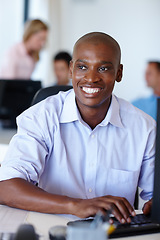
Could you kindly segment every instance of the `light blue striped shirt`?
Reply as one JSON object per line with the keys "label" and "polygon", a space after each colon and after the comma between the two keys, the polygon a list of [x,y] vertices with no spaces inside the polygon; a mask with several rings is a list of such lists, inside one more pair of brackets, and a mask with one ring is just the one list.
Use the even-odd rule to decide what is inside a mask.
{"label": "light blue striped shirt", "polygon": [[22,178],[34,183],[38,183],[41,188],[51,193],[84,199],[107,195],[112,195],[126,197],[133,206],[137,184],[143,189],[141,196],[145,199],[150,199],[152,195],[154,168],[155,126],[156,124],[152,118],[139,110],[129,103],[112,95],[112,100],[107,114],[104,120],[92,130],[82,119],[76,105],[74,91],[70,90],[48,98],[32,107],[19,116],[17,120],[18,124],[18,131],[11,141],[8,152],[4,160],[0,169],[0,180],[8,179],[18,177]]}

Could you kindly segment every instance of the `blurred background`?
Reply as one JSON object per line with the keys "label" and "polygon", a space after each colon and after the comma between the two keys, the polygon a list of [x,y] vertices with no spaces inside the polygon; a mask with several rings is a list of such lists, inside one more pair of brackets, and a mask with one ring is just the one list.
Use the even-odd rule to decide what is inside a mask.
{"label": "blurred background", "polygon": [[3,55],[9,47],[22,39],[24,25],[25,19],[31,19],[38,18],[46,22],[49,26],[49,37],[45,48],[40,54],[40,59],[32,75],[32,79],[37,80],[41,80],[45,87],[54,83],[54,75],[52,63],[52,59],[55,53],[62,50],[72,53],[72,49],[74,44],[77,39],[88,32],[95,31],[103,31],[115,38],[120,44],[122,52],[122,62],[124,66],[123,82],[117,83],[114,91],[118,96],[130,101],[140,96],[148,95],[150,91],[147,87],[144,80],[144,71],[148,60],[160,60],[160,30],[159,26],[160,20],[160,13],[159,15],[160,4],[160,0],[111,0],[113,1],[105,0],[4,0],[0,0],[0,65],[3,60]]}

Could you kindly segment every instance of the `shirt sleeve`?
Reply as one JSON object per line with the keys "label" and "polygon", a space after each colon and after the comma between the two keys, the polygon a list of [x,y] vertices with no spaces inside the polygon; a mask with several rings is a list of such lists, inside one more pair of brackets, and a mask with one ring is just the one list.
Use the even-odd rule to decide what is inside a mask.
{"label": "shirt sleeve", "polygon": [[153,196],[153,189],[154,175],[155,149],[155,135],[156,133],[155,128],[154,130],[150,132],[147,143],[146,148],[144,153],[144,157],[141,168],[139,180],[139,186],[142,190],[142,192],[140,194],[141,198],[145,200],[148,200],[152,198]]}
{"label": "shirt sleeve", "polygon": [[40,177],[43,171],[48,154],[48,148],[45,140],[44,133],[45,129],[43,129],[42,123],[41,119],[37,113],[37,116],[30,114],[22,114],[17,118],[18,126],[18,131],[16,135],[12,139],[9,146],[8,151],[2,163],[0,170],[0,181],[9,179],[14,178],[22,178],[26,180],[35,184],[38,183]]}

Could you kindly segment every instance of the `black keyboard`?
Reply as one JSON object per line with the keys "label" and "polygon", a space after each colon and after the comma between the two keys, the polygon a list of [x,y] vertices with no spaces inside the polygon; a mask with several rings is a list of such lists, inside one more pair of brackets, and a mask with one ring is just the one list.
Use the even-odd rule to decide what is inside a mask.
{"label": "black keyboard", "polygon": [[146,216],[143,214],[138,214],[134,217],[131,217],[131,223],[122,224],[118,222],[115,218],[113,218],[114,222],[117,226],[116,230],[110,235],[110,238],[114,238],[121,237],[130,236],[147,234],[160,232],[160,224],[154,223],[151,220],[150,216]]}
{"label": "black keyboard", "polygon": [[[160,232],[160,224],[154,223],[152,222],[150,217],[143,214],[138,214],[134,217],[131,217],[131,223],[122,224],[117,220],[113,217],[114,223],[116,225],[116,229],[115,230],[109,237],[109,239],[116,238],[131,236],[147,234],[156,233]],[[91,222],[94,220],[92,219],[89,219],[85,220],[80,220],[72,222],[69,222],[68,225],[75,225],[81,222]]]}

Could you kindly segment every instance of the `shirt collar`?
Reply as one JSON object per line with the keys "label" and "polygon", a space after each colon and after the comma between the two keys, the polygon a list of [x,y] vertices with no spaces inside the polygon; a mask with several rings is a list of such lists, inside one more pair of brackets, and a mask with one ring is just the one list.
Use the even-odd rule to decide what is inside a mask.
{"label": "shirt collar", "polygon": [[70,90],[70,92],[66,97],[64,103],[62,112],[60,118],[60,123],[64,123],[71,122],[75,121],[80,120],[79,114],[80,116],[78,109],[76,105],[75,96],[74,90],[72,90],[74,89]]}
{"label": "shirt collar", "polygon": [[119,103],[117,99],[113,93],[112,95],[111,104],[110,104],[107,114],[105,118],[99,125],[102,126],[106,126],[109,122],[112,126],[113,125],[117,127],[123,128],[125,126],[123,126],[120,114],[120,108]]}
{"label": "shirt collar", "polygon": [[[82,119],[78,110],[76,103],[74,90],[72,89],[65,99],[63,109],[60,118],[60,123],[64,123],[71,122],[79,120],[81,123],[82,121]],[[120,115],[120,111],[119,104],[117,99],[113,94],[112,96],[111,103],[106,116],[104,120],[98,125],[102,126],[106,126],[109,123],[117,127],[123,128],[123,126]]]}

